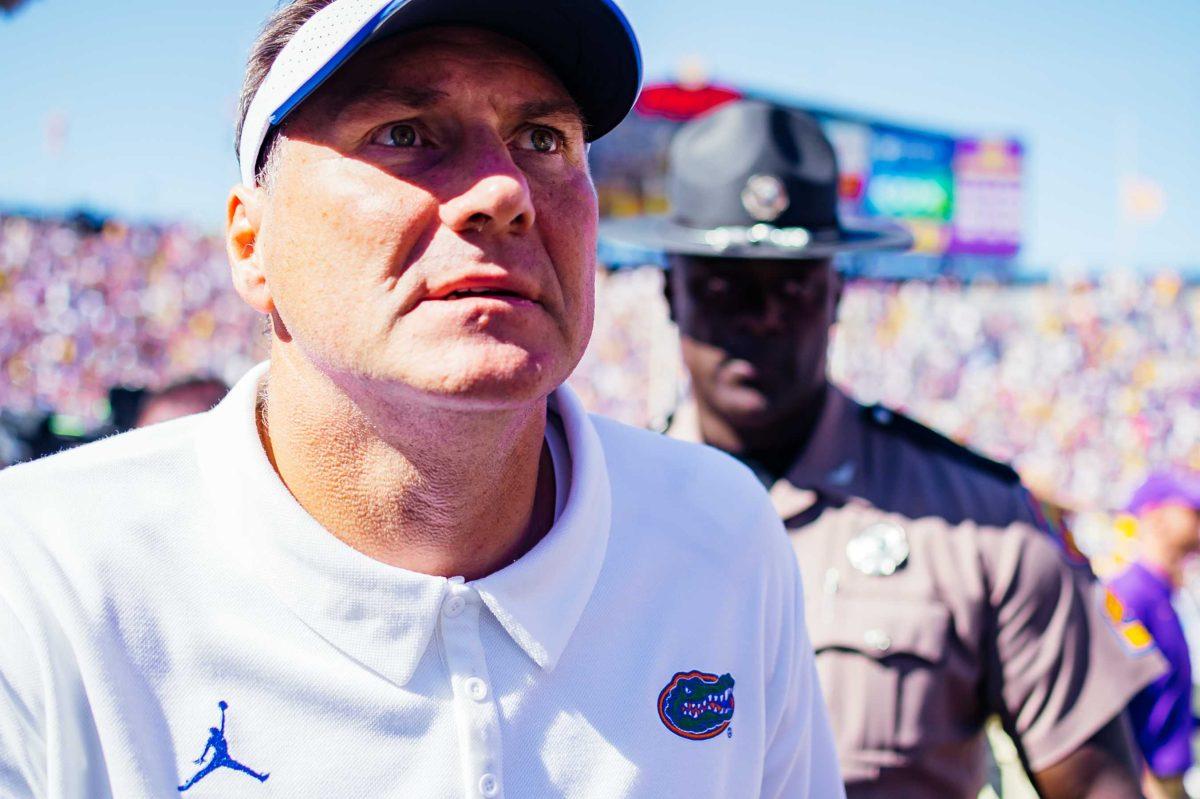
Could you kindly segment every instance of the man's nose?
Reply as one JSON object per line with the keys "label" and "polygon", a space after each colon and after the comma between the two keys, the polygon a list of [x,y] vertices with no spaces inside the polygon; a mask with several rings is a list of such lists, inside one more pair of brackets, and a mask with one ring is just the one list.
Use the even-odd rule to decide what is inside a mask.
{"label": "man's nose", "polygon": [[535,219],[535,212],[529,185],[523,172],[516,166],[506,147],[496,153],[497,148],[489,147],[486,152],[477,147],[473,152],[464,154],[464,171],[467,175],[466,190],[442,204],[440,213],[443,224],[459,233],[484,232],[495,234],[523,234],[532,229]]}
{"label": "man's nose", "polygon": [[744,317],[746,328],[753,334],[759,336],[777,334],[784,329],[788,320],[788,305],[780,298],[773,295],[767,295],[761,298],[761,302],[756,305],[755,312]]}

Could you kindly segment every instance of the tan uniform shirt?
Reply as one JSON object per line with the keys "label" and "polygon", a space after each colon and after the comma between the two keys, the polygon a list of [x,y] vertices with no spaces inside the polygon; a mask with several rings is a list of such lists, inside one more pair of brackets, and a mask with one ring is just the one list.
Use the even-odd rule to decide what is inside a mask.
{"label": "tan uniform shirt", "polygon": [[[996,712],[1037,771],[1062,760],[1118,713],[1137,690],[1159,674],[1163,663],[1152,647],[1131,647],[1104,616],[1102,595],[1085,565],[1073,566],[1014,473],[885,408],[864,408],[833,388],[806,452],[771,489],[772,498],[790,533],[804,579],[808,620],[849,798],[928,799],[976,796],[984,781],[984,721]],[[671,427],[672,436],[698,438],[695,409],[684,409]]]}

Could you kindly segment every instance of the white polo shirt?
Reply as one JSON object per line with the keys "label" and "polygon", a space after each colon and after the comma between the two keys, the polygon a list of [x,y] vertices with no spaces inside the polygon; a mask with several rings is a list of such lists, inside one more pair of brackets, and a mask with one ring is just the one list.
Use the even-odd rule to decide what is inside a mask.
{"label": "white polo shirt", "polygon": [[723,454],[588,416],[566,387],[551,396],[552,419],[563,435],[553,448],[562,496],[558,518],[547,536],[517,563],[476,582],[431,577],[382,564],[345,545],[317,524],[289,494],[264,455],[255,424],[255,393],[265,365],[251,372],[214,411],[142,430],[0,473],[0,796],[61,798],[204,797],[838,797],[843,795],[806,631],[796,564],[777,516],[754,476]]}

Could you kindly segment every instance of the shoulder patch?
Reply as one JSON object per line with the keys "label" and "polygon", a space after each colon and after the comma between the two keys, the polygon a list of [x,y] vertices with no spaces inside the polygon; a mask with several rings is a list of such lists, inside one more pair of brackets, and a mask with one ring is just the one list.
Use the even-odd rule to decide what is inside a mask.
{"label": "shoulder patch", "polygon": [[1144,624],[1129,612],[1122,601],[1111,588],[1105,588],[1101,599],[1103,614],[1112,632],[1116,635],[1127,652],[1133,655],[1141,655],[1156,649],[1153,638]]}
{"label": "shoulder patch", "polygon": [[1062,507],[1039,498],[1025,488],[1024,493],[1039,527],[1050,536],[1062,551],[1065,558],[1072,566],[1084,568],[1091,572],[1090,561],[1078,546],[1066,518],[1067,512]]}
{"label": "shoulder patch", "polygon": [[904,415],[881,405],[862,407],[862,415],[868,426],[883,430],[905,439],[921,449],[942,454],[966,466],[988,474],[1006,484],[1016,484],[1020,482],[1019,474],[1010,466],[991,459]]}

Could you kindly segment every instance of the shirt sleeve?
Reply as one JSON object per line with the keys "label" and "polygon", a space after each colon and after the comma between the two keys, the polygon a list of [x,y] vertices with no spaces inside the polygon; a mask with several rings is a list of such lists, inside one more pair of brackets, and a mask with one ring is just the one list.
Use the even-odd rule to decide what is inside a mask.
{"label": "shirt sleeve", "polygon": [[1158,777],[1167,778],[1179,776],[1185,773],[1191,764],[1191,693],[1179,685],[1171,684],[1160,686],[1156,684],[1144,689],[1134,698],[1129,707],[1130,720],[1134,728],[1140,749],[1150,770]]}
{"label": "shirt sleeve", "polygon": [[39,668],[27,635],[14,612],[0,596],[0,795],[6,799],[29,799],[46,796],[46,749],[44,737],[44,711]]}
{"label": "shirt sleeve", "polygon": [[[1191,697],[1191,682],[1184,667],[1175,661],[1168,672],[1138,692],[1129,705],[1129,716],[1141,751],[1149,768],[1156,776],[1167,778],[1183,775],[1192,764],[1191,739],[1193,727]],[[1186,660],[1187,646],[1176,616],[1168,604],[1166,608],[1160,608],[1158,614],[1137,607],[1133,613],[1167,657],[1172,651]],[[1114,597],[1120,593],[1113,586]]]}
{"label": "shirt sleeve", "polygon": [[992,635],[985,638],[995,647],[989,654],[988,693],[1007,730],[1019,741],[1033,770],[1040,771],[1066,758],[1121,712],[1136,692],[1163,672],[1163,662],[1152,646],[1137,648],[1121,637],[1118,629],[1104,615],[1104,591],[1091,577],[1089,570],[1068,564],[1059,543],[1030,519],[1002,528],[981,529],[981,553],[989,583]]}
{"label": "shirt sleeve", "polygon": [[843,799],[845,794],[835,747],[816,670],[814,653],[805,622],[803,589],[794,553],[774,509],[767,503],[764,523],[776,529],[772,536],[778,546],[769,547],[771,579],[776,588],[771,599],[775,607],[767,610],[778,622],[774,657],[768,657],[766,669],[766,696],[781,701],[769,701],[767,711],[766,748],[761,796],[766,799]]}

